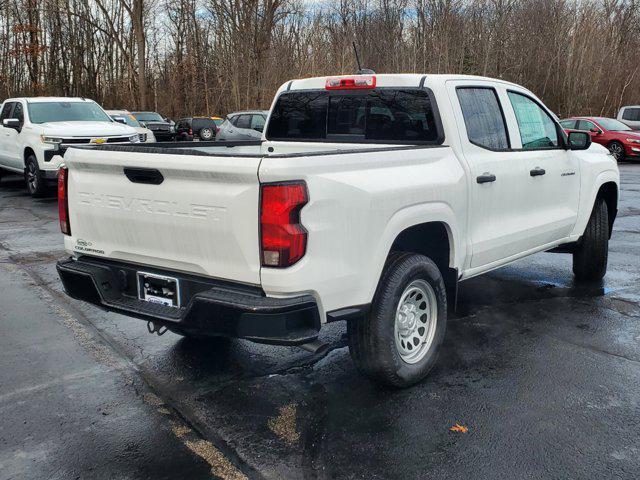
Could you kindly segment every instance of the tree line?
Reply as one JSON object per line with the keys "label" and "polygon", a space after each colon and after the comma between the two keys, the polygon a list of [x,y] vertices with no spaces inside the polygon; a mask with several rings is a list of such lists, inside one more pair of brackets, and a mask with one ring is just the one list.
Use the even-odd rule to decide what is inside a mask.
{"label": "tree line", "polygon": [[287,79],[355,72],[357,66],[351,43],[356,41],[363,65],[378,72],[459,73],[496,77],[522,84],[537,94],[560,116],[575,114],[615,115],[621,105],[639,103],[640,4],[633,0],[0,0],[0,99],[21,95],[81,96],[94,99],[107,108],[152,109],[174,118],[186,115],[216,115],[247,108],[268,108],[275,89]]}

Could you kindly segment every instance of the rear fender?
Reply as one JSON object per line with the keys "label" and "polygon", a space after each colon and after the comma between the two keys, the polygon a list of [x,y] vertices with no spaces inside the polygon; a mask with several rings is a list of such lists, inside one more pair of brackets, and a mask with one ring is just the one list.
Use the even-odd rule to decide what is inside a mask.
{"label": "rear fender", "polygon": [[388,223],[382,235],[375,254],[373,266],[370,278],[375,279],[369,287],[368,298],[373,298],[387,258],[394,242],[401,233],[408,228],[425,223],[436,222],[444,224],[449,240],[449,268],[461,270],[463,261],[464,249],[460,244],[461,234],[453,211],[449,205],[438,201],[410,206],[402,209],[395,213]]}

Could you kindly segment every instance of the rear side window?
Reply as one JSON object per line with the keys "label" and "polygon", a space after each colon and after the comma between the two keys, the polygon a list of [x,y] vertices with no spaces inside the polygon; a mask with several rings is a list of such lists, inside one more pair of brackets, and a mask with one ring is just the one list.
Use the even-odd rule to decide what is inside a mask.
{"label": "rear side window", "polygon": [[557,148],[559,144],[558,133],[555,123],[546,111],[541,108],[536,102],[524,95],[510,91],[508,95],[514,111],[520,132],[522,144],[522,148],[526,150],[531,150],[553,148]]}
{"label": "rear side window", "polygon": [[579,120],[577,123],[577,130],[585,131],[589,131],[596,128],[595,124],[589,121],[585,120]]}
{"label": "rear side window", "polygon": [[10,118],[11,109],[14,104],[14,102],[6,102],[4,105],[2,110],[0,114],[0,121]]}
{"label": "rear side window", "polygon": [[325,91],[289,92],[281,94],[271,115],[267,133],[268,139],[289,140],[298,139],[359,142],[364,141],[390,142],[399,143],[441,143],[430,96],[425,89],[377,89],[366,91],[341,91],[329,92]]}
{"label": "rear side window", "polygon": [[476,145],[493,150],[504,150],[510,147],[505,121],[496,92],[493,88],[484,88],[478,87],[468,88],[457,88],[457,94],[461,107],[469,141]]}
{"label": "rear side window", "polygon": [[640,108],[625,108],[623,112],[622,118],[623,120],[634,121],[640,121]]}
{"label": "rear side window", "polygon": [[576,125],[577,121],[575,120],[570,120],[564,120],[560,121],[561,126],[565,129],[576,129]]}

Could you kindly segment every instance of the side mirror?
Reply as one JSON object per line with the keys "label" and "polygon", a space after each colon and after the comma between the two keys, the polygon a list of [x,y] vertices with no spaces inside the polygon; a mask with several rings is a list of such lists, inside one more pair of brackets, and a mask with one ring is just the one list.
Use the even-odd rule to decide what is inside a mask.
{"label": "side mirror", "polygon": [[591,127],[590,132],[595,134],[598,135],[602,134],[602,131],[600,129],[596,128],[592,128]]}
{"label": "side mirror", "polygon": [[569,133],[568,138],[569,150],[585,150],[589,148],[591,144],[591,136],[586,132],[573,131]]}
{"label": "side mirror", "polygon": [[20,129],[20,120],[18,119],[4,119],[3,121],[3,125],[5,128],[9,128],[16,129],[16,130]]}
{"label": "side mirror", "polygon": [[114,121],[119,123],[127,125],[126,124],[126,120],[122,117],[113,117]]}
{"label": "side mirror", "polygon": [[253,129],[255,130],[262,133],[264,128],[263,126],[258,126]]}

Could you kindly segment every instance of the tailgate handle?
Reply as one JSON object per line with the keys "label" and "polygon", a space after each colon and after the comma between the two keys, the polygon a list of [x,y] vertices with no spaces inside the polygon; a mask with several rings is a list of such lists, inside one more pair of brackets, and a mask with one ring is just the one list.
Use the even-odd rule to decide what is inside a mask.
{"label": "tailgate handle", "polygon": [[164,180],[164,178],[160,171],[156,169],[126,167],[125,166],[124,173],[131,182],[136,183],[148,184],[157,185],[161,184]]}

